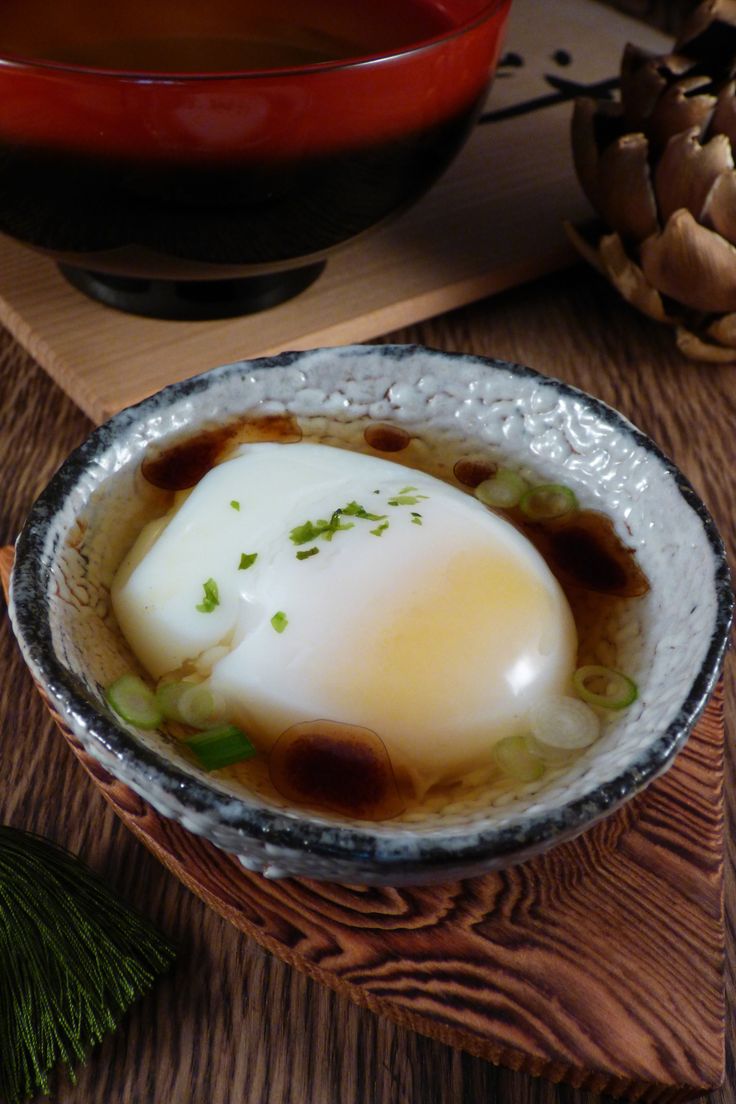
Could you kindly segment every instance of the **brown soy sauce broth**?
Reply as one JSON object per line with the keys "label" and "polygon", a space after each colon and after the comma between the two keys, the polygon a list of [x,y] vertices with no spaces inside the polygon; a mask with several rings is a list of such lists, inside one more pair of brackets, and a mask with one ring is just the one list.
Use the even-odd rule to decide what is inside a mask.
{"label": "brown soy sauce broth", "polygon": [[106,5],[93,0],[6,0],[0,32],[0,52],[54,62],[136,72],[177,73],[200,72],[231,72],[293,67],[335,61],[402,48],[446,31],[452,24],[442,5],[430,0],[314,0],[307,5],[301,0],[210,0],[205,4],[191,0],[132,0],[122,5]]}
{"label": "brown soy sauce broth", "polygon": [[[599,511],[582,509],[559,521],[531,523],[518,508],[496,511],[523,533],[542,555],[564,592],[573,614],[578,636],[578,666],[593,664],[610,667],[630,673],[640,669],[643,635],[637,631],[642,599],[649,591],[649,583],[637,560],[634,549],[625,543],[618,534],[611,518]],[[453,478],[471,494],[480,483],[494,475],[499,465],[490,460],[475,457],[459,459],[453,466]],[[541,473],[537,482],[548,482]]]}
{"label": "brown soy sauce broth", "polygon": [[[578,665],[597,664],[623,670],[635,678],[641,669],[644,638],[640,624],[641,600],[650,588],[633,551],[618,535],[610,518],[597,511],[582,509],[556,522],[532,523],[517,509],[496,511],[523,532],[543,556],[559,582],[570,604],[578,635]],[[166,492],[189,489],[214,466],[228,459],[240,445],[268,441],[287,444],[305,440],[372,454],[436,476],[469,493],[498,470],[495,461],[474,454],[451,461],[445,444],[434,442],[395,425],[361,421],[250,412],[225,424],[207,427],[162,449],[151,449],[140,467],[144,480]],[[360,757],[374,753],[381,736],[331,718],[295,726],[328,735],[338,729],[350,730],[356,746],[354,778],[358,778],[363,768],[369,782],[382,774],[386,784],[371,796],[371,785],[358,794],[352,815],[339,786],[333,787],[336,798],[310,799],[304,791],[301,800],[292,762],[288,782],[283,768],[277,789],[267,756],[262,755],[216,772],[223,782],[241,786],[275,807],[288,808],[295,805],[328,817],[401,821],[420,825],[438,816],[453,818],[474,814],[535,794],[562,776],[579,755],[549,767],[541,779],[529,784],[499,777],[490,764],[487,773],[435,787],[419,801],[406,781],[378,751],[370,762]],[[539,484],[548,481],[540,473]]]}
{"label": "brown soy sauce broth", "polygon": [[302,440],[302,431],[296,418],[289,414],[254,414],[241,416],[228,422],[205,427],[193,435],[185,435],[163,448],[154,446],[148,450],[141,464],[141,474],[146,481],[161,490],[176,492],[191,489],[214,467],[225,460],[241,445],[261,442],[292,443]]}

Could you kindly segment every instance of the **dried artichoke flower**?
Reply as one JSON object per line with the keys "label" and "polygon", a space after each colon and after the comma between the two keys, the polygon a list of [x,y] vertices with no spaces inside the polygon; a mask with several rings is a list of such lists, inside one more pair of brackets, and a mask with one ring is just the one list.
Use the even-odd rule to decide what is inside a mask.
{"label": "dried artichoke flower", "polygon": [[658,56],[628,44],[621,62],[620,101],[579,99],[572,118],[572,154],[581,187],[602,221],[567,231],[583,257],[605,274],[627,301],[650,317],[676,327],[677,346],[690,358],[726,363],[736,358],[736,0],[707,0],[694,10],[668,55]]}

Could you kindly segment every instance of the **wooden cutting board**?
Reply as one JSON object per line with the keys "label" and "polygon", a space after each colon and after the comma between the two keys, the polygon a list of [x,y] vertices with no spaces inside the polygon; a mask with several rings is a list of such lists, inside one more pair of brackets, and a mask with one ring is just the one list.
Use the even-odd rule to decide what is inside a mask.
{"label": "wooden cutting board", "polygon": [[590,214],[573,172],[568,138],[573,96],[613,84],[624,44],[630,39],[651,50],[665,50],[669,40],[659,32],[592,0],[514,0],[504,63],[499,70],[484,118],[457,161],[421,202],[398,220],[333,255],[323,276],[305,293],[288,303],[255,316],[217,322],[164,322],[125,315],[87,299],[67,284],[50,261],[0,236],[0,320],[85,412],[97,422],[169,383],[232,360],[281,351],[365,340],[558,269],[575,259],[562,228],[563,219],[582,220]]}
{"label": "wooden cutting board", "polygon": [[[498,1064],[598,1092],[650,1101],[678,1101],[707,1092],[721,1083],[724,1068],[723,919],[723,720],[720,688],[670,771],[626,807],[573,841],[513,869],[434,887],[393,889],[338,885],[295,879],[272,881],[244,870],[237,860],[161,816],[125,786],[115,780],[67,736],[72,749],[116,813],[174,875],[226,919],[280,958],[360,1005],[419,1032]],[[0,574],[6,587],[13,551],[0,551]]]}

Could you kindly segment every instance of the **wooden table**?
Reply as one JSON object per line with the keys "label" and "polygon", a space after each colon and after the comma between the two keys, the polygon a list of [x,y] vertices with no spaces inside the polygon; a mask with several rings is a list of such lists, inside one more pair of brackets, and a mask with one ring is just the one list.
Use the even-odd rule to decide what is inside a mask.
{"label": "wooden table", "polygon": [[[119,888],[121,893],[174,937],[181,950],[176,968],[92,1056],[74,1091],[64,1083],[54,1099],[62,1104],[429,1104],[480,1104],[484,1102],[592,1102],[595,1097],[497,1068],[381,1020],[301,976],[253,945],[180,886],[117,821],[47,718],[12,639],[6,618],[1,618],[0,630],[4,678],[0,690],[0,760],[3,772],[0,821],[34,830],[65,843]],[[712,511],[735,559],[736,368],[699,366],[678,355],[669,332],[637,316],[594,274],[581,268],[391,335],[391,339],[518,360],[580,386],[618,408],[662,446],[687,474]],[[12,540],[35,496],[67,453],[89,433],[90,423],[6,334],[0,334],[0,386],[2,393],[0,544]],[[730,940],[726,983],[731,1014],[736,1007],[736,833],[733,747],[728,747],[726,911]],[[728,1026],[727,1085],[708,1100],[736,1101],[736,1060],[733,1019]],[[726,666],[726,732],[736,721],[734,656]]]}

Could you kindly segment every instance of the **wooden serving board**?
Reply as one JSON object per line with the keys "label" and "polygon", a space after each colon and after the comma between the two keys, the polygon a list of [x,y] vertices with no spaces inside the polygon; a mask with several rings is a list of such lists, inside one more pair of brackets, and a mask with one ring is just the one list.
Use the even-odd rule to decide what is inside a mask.
{"label": "wooden serving board", "polygon": [[[495,1063],[602,1093],[650,1101],[679,1101],[709,1091],[720,1083],[724,1074],[723,913],[723,715],[719,688],[672,769],[635,800],[575,840],[514,869],[429,888],[390,889],[316,883],[298,879],[272,881],[244,870],[238,861],[162,816],[101,768],[66,732],[71,748],[117,814],[175,876],[226,919],[284,961],[368,1009],[412,1029]],[[6,587],[13,551],[0,550],[0,572]]]}
{"label": "wooden serving board", "polygon": [[218,322],[165,322],[129,316],[90,301],[67,284],[50,261],[0,235],[0,320],[85,412],[96,422],[172,382],[232,360],[282,351],[365,340],[556,270],[575,259],[562,228],[563,219],[580,220],[591,214],[573,174],[568,131],[573,97],[613,83],[624,44],[630,39],[651,50],[664,50],[670,40],[659,32],[592,0],[514,0],[505,63],[500,67],[484,118],[455,164],[420,203],[395,222],[359,240],[332,257],[323,276],[300,297],[259,315]]}

